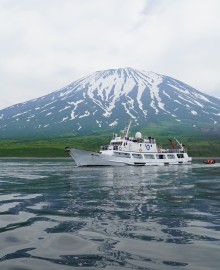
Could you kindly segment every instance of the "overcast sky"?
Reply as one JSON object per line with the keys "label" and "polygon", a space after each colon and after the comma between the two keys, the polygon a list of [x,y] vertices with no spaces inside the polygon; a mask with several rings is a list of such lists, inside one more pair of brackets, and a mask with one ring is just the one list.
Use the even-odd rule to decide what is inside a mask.
{"label": "overcast sky", "polygon": [[48,94],[78,79],[98,70],[113,68],[128,67],[149,71],[171,76],[184,82],[207,94],[220,98],[220,0],[0,0],[0,109],[41,96]]}

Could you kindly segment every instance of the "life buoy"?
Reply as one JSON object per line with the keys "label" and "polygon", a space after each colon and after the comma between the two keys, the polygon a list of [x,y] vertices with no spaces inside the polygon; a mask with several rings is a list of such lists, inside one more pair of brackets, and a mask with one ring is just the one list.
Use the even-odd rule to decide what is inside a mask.
{"label": "life buoy", "polygon": [[150,146],[151,145],[147,144],[145,145],[147,150],[150,150]]}
{"label": "life buoy", "polygon": [[119,150],[122,150],[122,147],[119,147]]}
{"label": "life buoy", "polygon": [[142,149],[140,147],[139,152],[142,152]]}

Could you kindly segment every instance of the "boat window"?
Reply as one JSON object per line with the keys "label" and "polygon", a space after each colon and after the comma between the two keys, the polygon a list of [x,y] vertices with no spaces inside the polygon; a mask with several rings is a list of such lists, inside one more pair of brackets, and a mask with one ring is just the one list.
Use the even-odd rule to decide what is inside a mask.
{"label": "boat window", "polygon": [[184,158],[184,155],[182,154],[177,154],[177,157],[180,158]]}
{"label": "boat window", "polygon": [[175,155],[171,154],[167,154],[167,158],[170,159],[175,159]]}
{"label": "boat window", "polygon": [[114,152],[114,156],[126,158],[131,158],[130,153],[116,152]]}
{"label": "boat window", "polygon": [[156,157],[158,159],[166,159],[166,156],[163,154],[157,154]]}
{"label": "boat window", "polygon": [[151,154],[144,154],[144,158],[147,159],[155,159],[155,156]]}
{"label": "boat window", "polygon": [[142,159],[143,158],[141,154],[132,154],[132,157],[138,159]]}
{"label": "boat window", "polygon": [[122,145],[122,142],[111,142],[112,147],[113,146],[117,146]]}
{"label": "boat window", "polygon": [[101,150],[103,151],[108,150],[108,145],[103,145],[105,146],[101,146]]}

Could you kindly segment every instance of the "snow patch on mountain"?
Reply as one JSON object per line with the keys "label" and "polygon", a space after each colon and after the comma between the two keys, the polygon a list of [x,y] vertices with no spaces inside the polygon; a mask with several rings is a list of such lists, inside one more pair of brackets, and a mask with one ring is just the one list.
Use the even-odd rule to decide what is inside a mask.
{"label": "snow patch on mountain", "polygon": [[57,123],[60,123],[65,122],[68,118],[69,117],[65,117],[59,122]]}
{"label": "snow patch on mountain", "polygon": [[72,110],[71,115],[69,116],[71,116],[70,120],[74,120],[77,116],[75,116],[75,114],[74,110]]}
{"label": "snow patch on mountain", "polygon": [[97,120],[96,121],[96,122],[101,129],[102,126],[102,122]]}
{"label": "snow patch on mountain", "polygon": [[111,127],[113,127],[117,125],[118,123],[118,119],[117,119],[108,125]]}
{"label": "snow patch on mountain", "polygon": [[66,106],[62,109],[58,111],[61,112],[70,108],[72,106]]}
{"label": "snow patch on mountain", "polygon": [[26,112],[19,113],[11,117],[14,118],[21,115],[28,113],[28,111],[24,111]]}
{"label": "snow patch on mountain", "polygon": [[85,111],[85,113],[84,114],[79,116],[79,118],[83,118],[89,116],[90,114],[90,112],[89,111]]}
{"label": "snow patch on mountain", "polygon": [[191,112],[193,115],[197,115],[197,112],[192,110]]}
{"label": "snow patch on mountain", "polygon": [[146,118],[147,115],[147,111],[148,110],[144,109],[144,106],[142,100],[142,96],[146,87],[144,84],[140,84],[142,85],[139,85],[139,90],[137,94],[137,101],[140,109],[143,113]]}

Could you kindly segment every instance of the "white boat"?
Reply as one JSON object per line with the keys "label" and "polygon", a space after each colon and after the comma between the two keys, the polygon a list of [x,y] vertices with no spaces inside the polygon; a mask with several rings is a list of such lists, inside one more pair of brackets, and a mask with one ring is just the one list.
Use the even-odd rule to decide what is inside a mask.
{"label": "white boat", "polygon": [[117,134],[114,134],[111,140],[109,145],[103,146],[102,145],[99,153],[95,152],[66,147],[65,151],[74,159],[77,166],[113,166],[136,165],[143,166],[172,165],[189,164],[192,162],[192,158],[188,156],[186,149],[183,144],[174,138],[177,144],[174,144],[171,139],[170,141],[173,149],[163,149],[157,146],[155,138],[150,137],[142,138],[142,134],[140,132],[136,132],[135,137],[129,137],[130,123],[121,136],[117,136]]}

